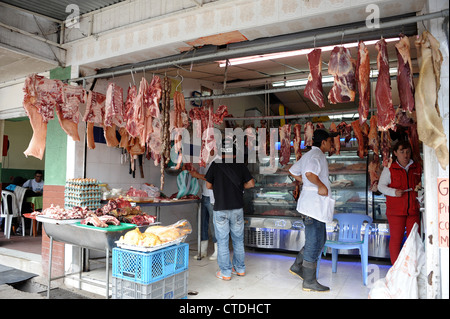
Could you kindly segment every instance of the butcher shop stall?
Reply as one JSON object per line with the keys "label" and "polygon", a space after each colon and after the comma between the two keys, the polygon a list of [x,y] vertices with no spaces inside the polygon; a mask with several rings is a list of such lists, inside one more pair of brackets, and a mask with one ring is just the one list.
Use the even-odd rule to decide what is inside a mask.
{"label": "butcher shop stall", "polygon": [[[24,105],[34,133],[25,155],[42,158],[46,147],[47,124],[55,115],[61,128],[75,143],[81,159],[80,177],[66,180],[63,205],[51,205],[36,213],[50,239],[101,252],[109,259],[112,250],[113,297],[121,298],[138,285],[139,289],[173,277],[185,288],[189,244],[201,257],[199,198],[202,184],[182,168],[189,164],[197,170],[207,165],[220,150],[222,138],[228,132],[242,136],[246,147],[244,159],[256,181],[255,187],[245,191],[245,246],[263,255],[267,249],[297,253],[304,245],[303,216],[295,209],[302,186],[289,173],[289,167],[311,149],[314,130],[323,129],[338,133],[332,151],[326,154],[329,167],[332,195],[336,201],[334,213],[354,213],[369,216],[373,221],[360,231],[369,233],[369,257],[388,259],[390,234],[386,216],[386,197],[376,188],[382,169],[391,165],[392,145],[401,139],[411,143],[413,160],[423,164],[424,144],[432,148],[443,170],[448,166],[448,148],[438,107],[439,76],[442,60],[439,45],[433,34],[419,27],[420,21],[435,18],[431,15],[395,17],[382,22],[384,29],[368,31],[364,23],[347,25],[280,37],[270,43],[256,42],[252,47],[235,43],[230,50],[211,53],[205,48],[168,58],[99,70],[96,74],[63,81],[30,74],[25,84]],[[420,184],[410,186],[420,195],[417,199],[423,207],[427,180],[423,178]],[[327,238],[335,238],[337,230],[335,221],[327,225]],[[168,258],[161,264],[172,268],[156,269],[146,265],[162,258]],[[153,270],[147,278],[137,278],[140,266]],[[168,297],[185,298],[187,289],[174,293],[171,289]],[[341,250],[339,254],[360,255],[356,250]]]}

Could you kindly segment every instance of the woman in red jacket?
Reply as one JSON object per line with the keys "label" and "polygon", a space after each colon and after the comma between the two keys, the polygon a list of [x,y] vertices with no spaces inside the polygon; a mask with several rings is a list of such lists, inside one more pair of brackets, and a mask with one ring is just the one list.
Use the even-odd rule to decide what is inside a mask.
{"label": "woman in red jacket", "polygon": [[417,223],[420,231],[420,206],[418,201],[416,188],[421,182],[421,178],[422,170],[420,164],[415,162],[411,158],[411,146],[408,141],[400,141],[393,147],[393,161],[389,168],[385,167],[381,174],[378,186],[378,190],[386,195],[386,213],[389,225],[390,233],[390,240],[389,247],[391,263],[394,264],[400,252],[406,227],[407,236],[408,236],[414,224]]}

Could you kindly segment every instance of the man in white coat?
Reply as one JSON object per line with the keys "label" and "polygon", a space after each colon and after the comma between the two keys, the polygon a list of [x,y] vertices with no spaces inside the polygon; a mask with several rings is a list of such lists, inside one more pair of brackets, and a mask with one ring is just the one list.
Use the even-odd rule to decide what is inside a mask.
{"label": "man in white coat", "polygon": [[305,233],[305,245],[299,253],[294,264],[290,267],[290,272],[295,274],[303,279],[303,290],[308,291],[318,291],[322,292],[329,291],[329,287],[324,286],[317,282],[316,274],[317,262],[322,251],[326,240],[326,223],[333,221],[334,201],[331,197],[328,164],[325,153],[330,151],[332,147],[332,138],[338,135],[335,133],[329,133],[325,130],[320,129],[314,131],[312,148],[295,163],[290,169],[290,174],[297,180],[304,183],[297,205],[297,211],[304,215]]}

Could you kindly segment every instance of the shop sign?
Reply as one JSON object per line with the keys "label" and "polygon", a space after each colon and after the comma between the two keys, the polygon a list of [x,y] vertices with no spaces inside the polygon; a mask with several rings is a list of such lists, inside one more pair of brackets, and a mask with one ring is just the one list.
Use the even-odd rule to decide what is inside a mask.
{"label": "shop sign", "polygon": [[448,178],[438,178],[438,212],[439,234],[439,247],[444,248],[449,248],[449,183]]}

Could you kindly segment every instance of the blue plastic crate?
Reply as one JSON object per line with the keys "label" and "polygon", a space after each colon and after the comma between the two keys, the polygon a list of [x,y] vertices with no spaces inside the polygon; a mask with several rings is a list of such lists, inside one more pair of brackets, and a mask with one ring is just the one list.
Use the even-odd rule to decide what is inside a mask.
{"label": "blue plastic crate", "polygon": [[142,284],[149,284],[175,274],[179,273],[188,269],[189,251],[189,245],[185,243],[172,246],[151,252],[141,252],[119,248],[113,248],[112,261],[112,276],[123,279]]}

